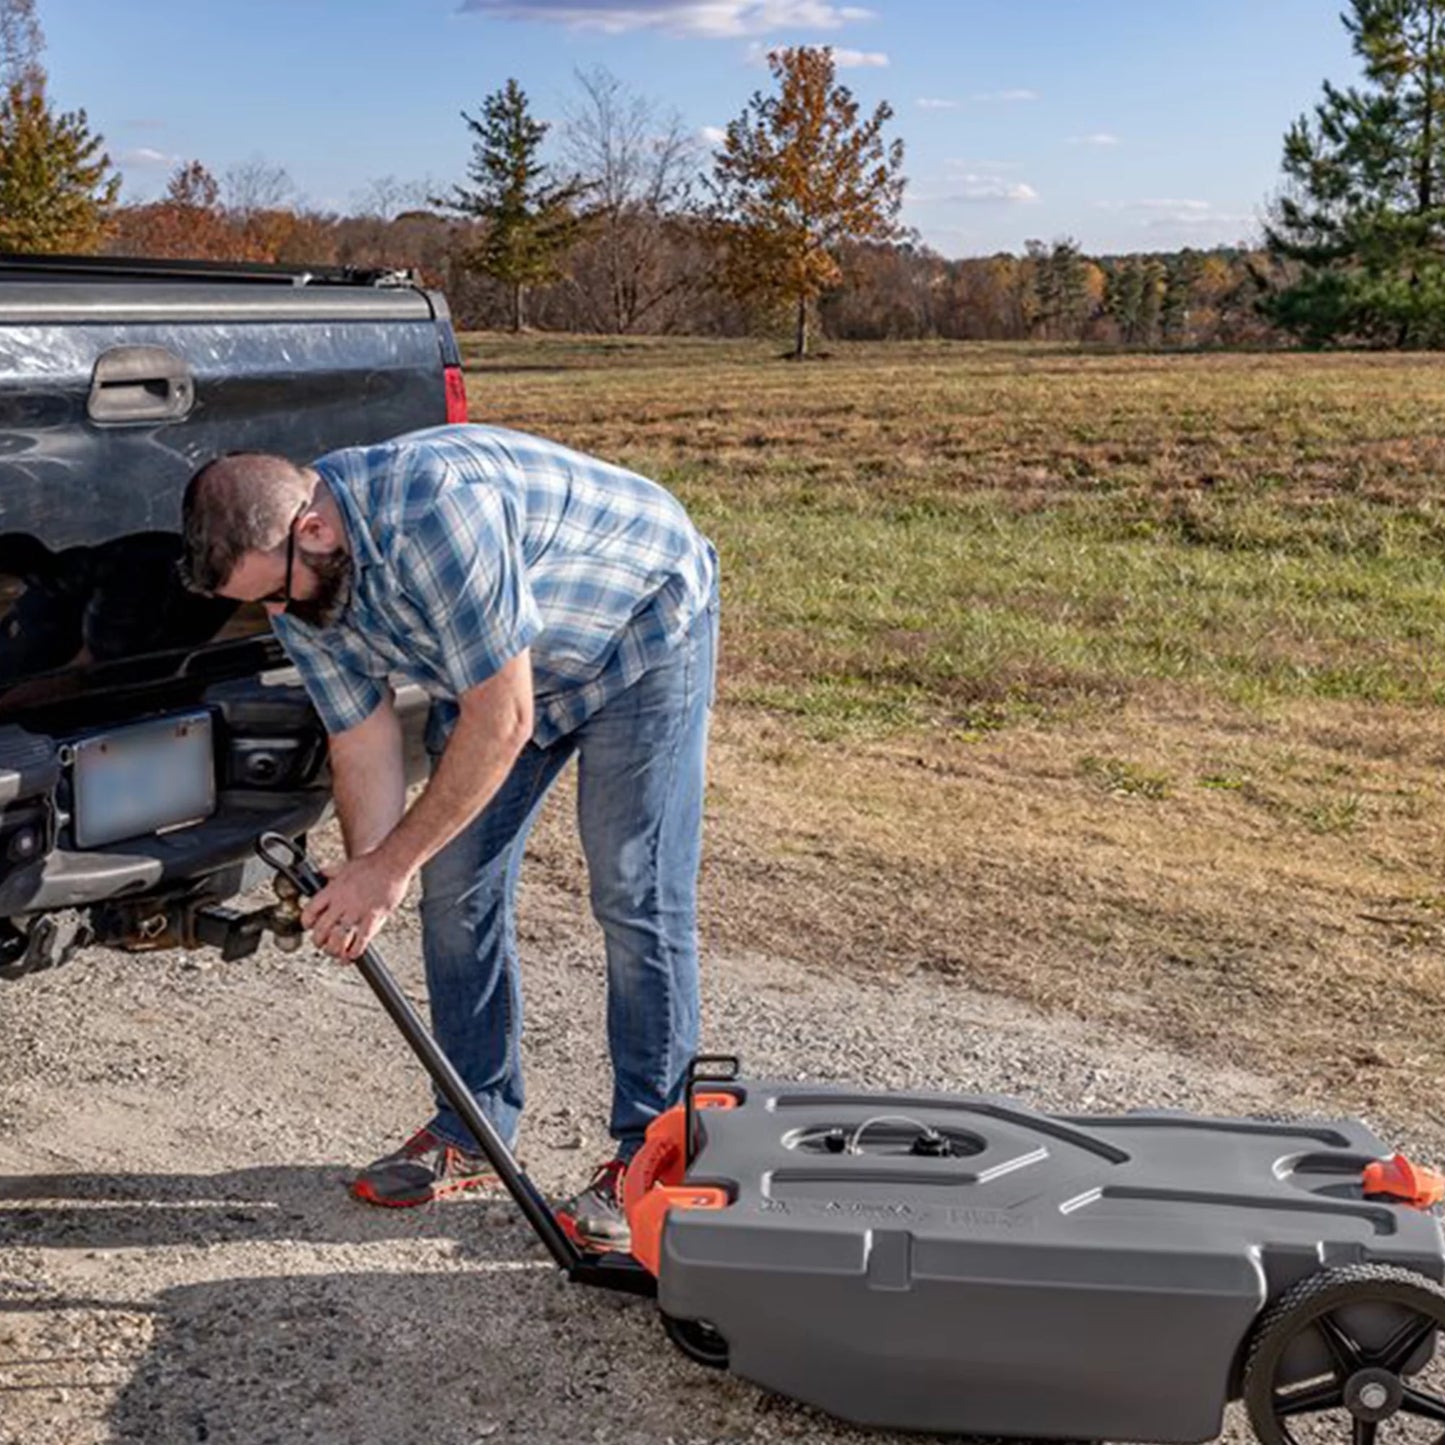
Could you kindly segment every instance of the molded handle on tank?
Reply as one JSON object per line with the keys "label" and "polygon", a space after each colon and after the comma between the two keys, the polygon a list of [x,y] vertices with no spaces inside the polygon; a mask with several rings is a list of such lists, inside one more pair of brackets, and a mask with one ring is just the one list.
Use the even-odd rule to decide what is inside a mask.
{"label": "molded handle on tank", "polygon": [[1445,1178],[1439,1171],[1416,1164],[1400,1152],[1389,1158],[1375,1161],[1366,1165],[1363,1172],[1363,1192],[1368,1196],[1381,1196],[1397,1200],[1417,1209],[1428,1210],[1445,1201]]}
{"label": "molded handle on tank", "polygon": [[116,424],[181,420],[191,411],[195,400],[195,385],[187,361],[161,346],[119,346],[102,353],[94,368],[87,406],[88,417],[100,424]]}

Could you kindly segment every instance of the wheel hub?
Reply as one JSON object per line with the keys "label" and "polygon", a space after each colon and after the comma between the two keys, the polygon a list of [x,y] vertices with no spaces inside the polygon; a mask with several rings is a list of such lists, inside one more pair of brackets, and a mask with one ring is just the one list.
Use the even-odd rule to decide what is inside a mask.
{"label": "wheel hub", "polygon": [[1398,1412],[1403,1400],[1403,1387],[1399,1378],[1390,1371],[1376,1368],[1365,1368],[1351,1376],[1344,1387],[1344,1403],[1354,1417],[1364,1422],[1378,1423],[1388,1419]]}

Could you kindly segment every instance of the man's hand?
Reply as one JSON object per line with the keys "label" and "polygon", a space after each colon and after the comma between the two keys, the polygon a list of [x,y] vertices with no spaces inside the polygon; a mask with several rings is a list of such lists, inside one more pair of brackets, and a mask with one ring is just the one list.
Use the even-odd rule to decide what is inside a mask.
{"label": "man's hand", "polygon": [[410,877],[393,868],[379,850],[348,861],[329,872],[327,886],[304,905],[301,916],[303,927],[310,930],[316,945],[341,962],[358,958],[403,899]]}

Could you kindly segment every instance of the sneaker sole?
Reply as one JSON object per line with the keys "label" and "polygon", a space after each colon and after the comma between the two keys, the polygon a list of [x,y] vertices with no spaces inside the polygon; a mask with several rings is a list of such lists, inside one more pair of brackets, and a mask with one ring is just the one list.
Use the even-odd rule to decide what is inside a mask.
{"label": "sneaker sole", "polygon": [[501,1197],[502,1190],[501,1181],[494,1175],[463,1180],[433,1186],[426,1194],[406,1197],[385,1197],[377,1193],[367,1181],[356,1180],[348,1187],[351,1196],[361,1202],[378,1207],[396,1209],[417,1207],[443,1199],[475,1191],[489,1191]]}

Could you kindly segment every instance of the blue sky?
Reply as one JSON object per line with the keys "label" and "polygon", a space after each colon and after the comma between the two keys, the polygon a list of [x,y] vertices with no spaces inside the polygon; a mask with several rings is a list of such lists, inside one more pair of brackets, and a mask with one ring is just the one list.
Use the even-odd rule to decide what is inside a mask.
{"label": "blue sky", "polygon": [[155,195],[178,160],[197,158],[216,174],[256,157],[286,170],[302,196],[319,207],[345,209],[376,179],[462,181],[471,146],[461,115],[511,76],[519,79],[540,117],[558,119],[575,92],[575,70],[601,65],[707,138],[726,124],[768,79],[762,56],[776,44],[832,44],[845,81],[868,108],[886,98],[896,111],[890,133],[905,139],[909,184],[904,219],[948,257],[1022,249],[1025,239],[1073,236],[1091,253],[1227,244],[1257,234],[1260,210],[1278,183],[1282,134],[1293,118],[1316,103],[1323,78],[1348,81],[1358,74],[1335,0],[824,0],[199,0],[38,0],[53,99],[66,108],[83,106],[124,175],[129,199]]}

